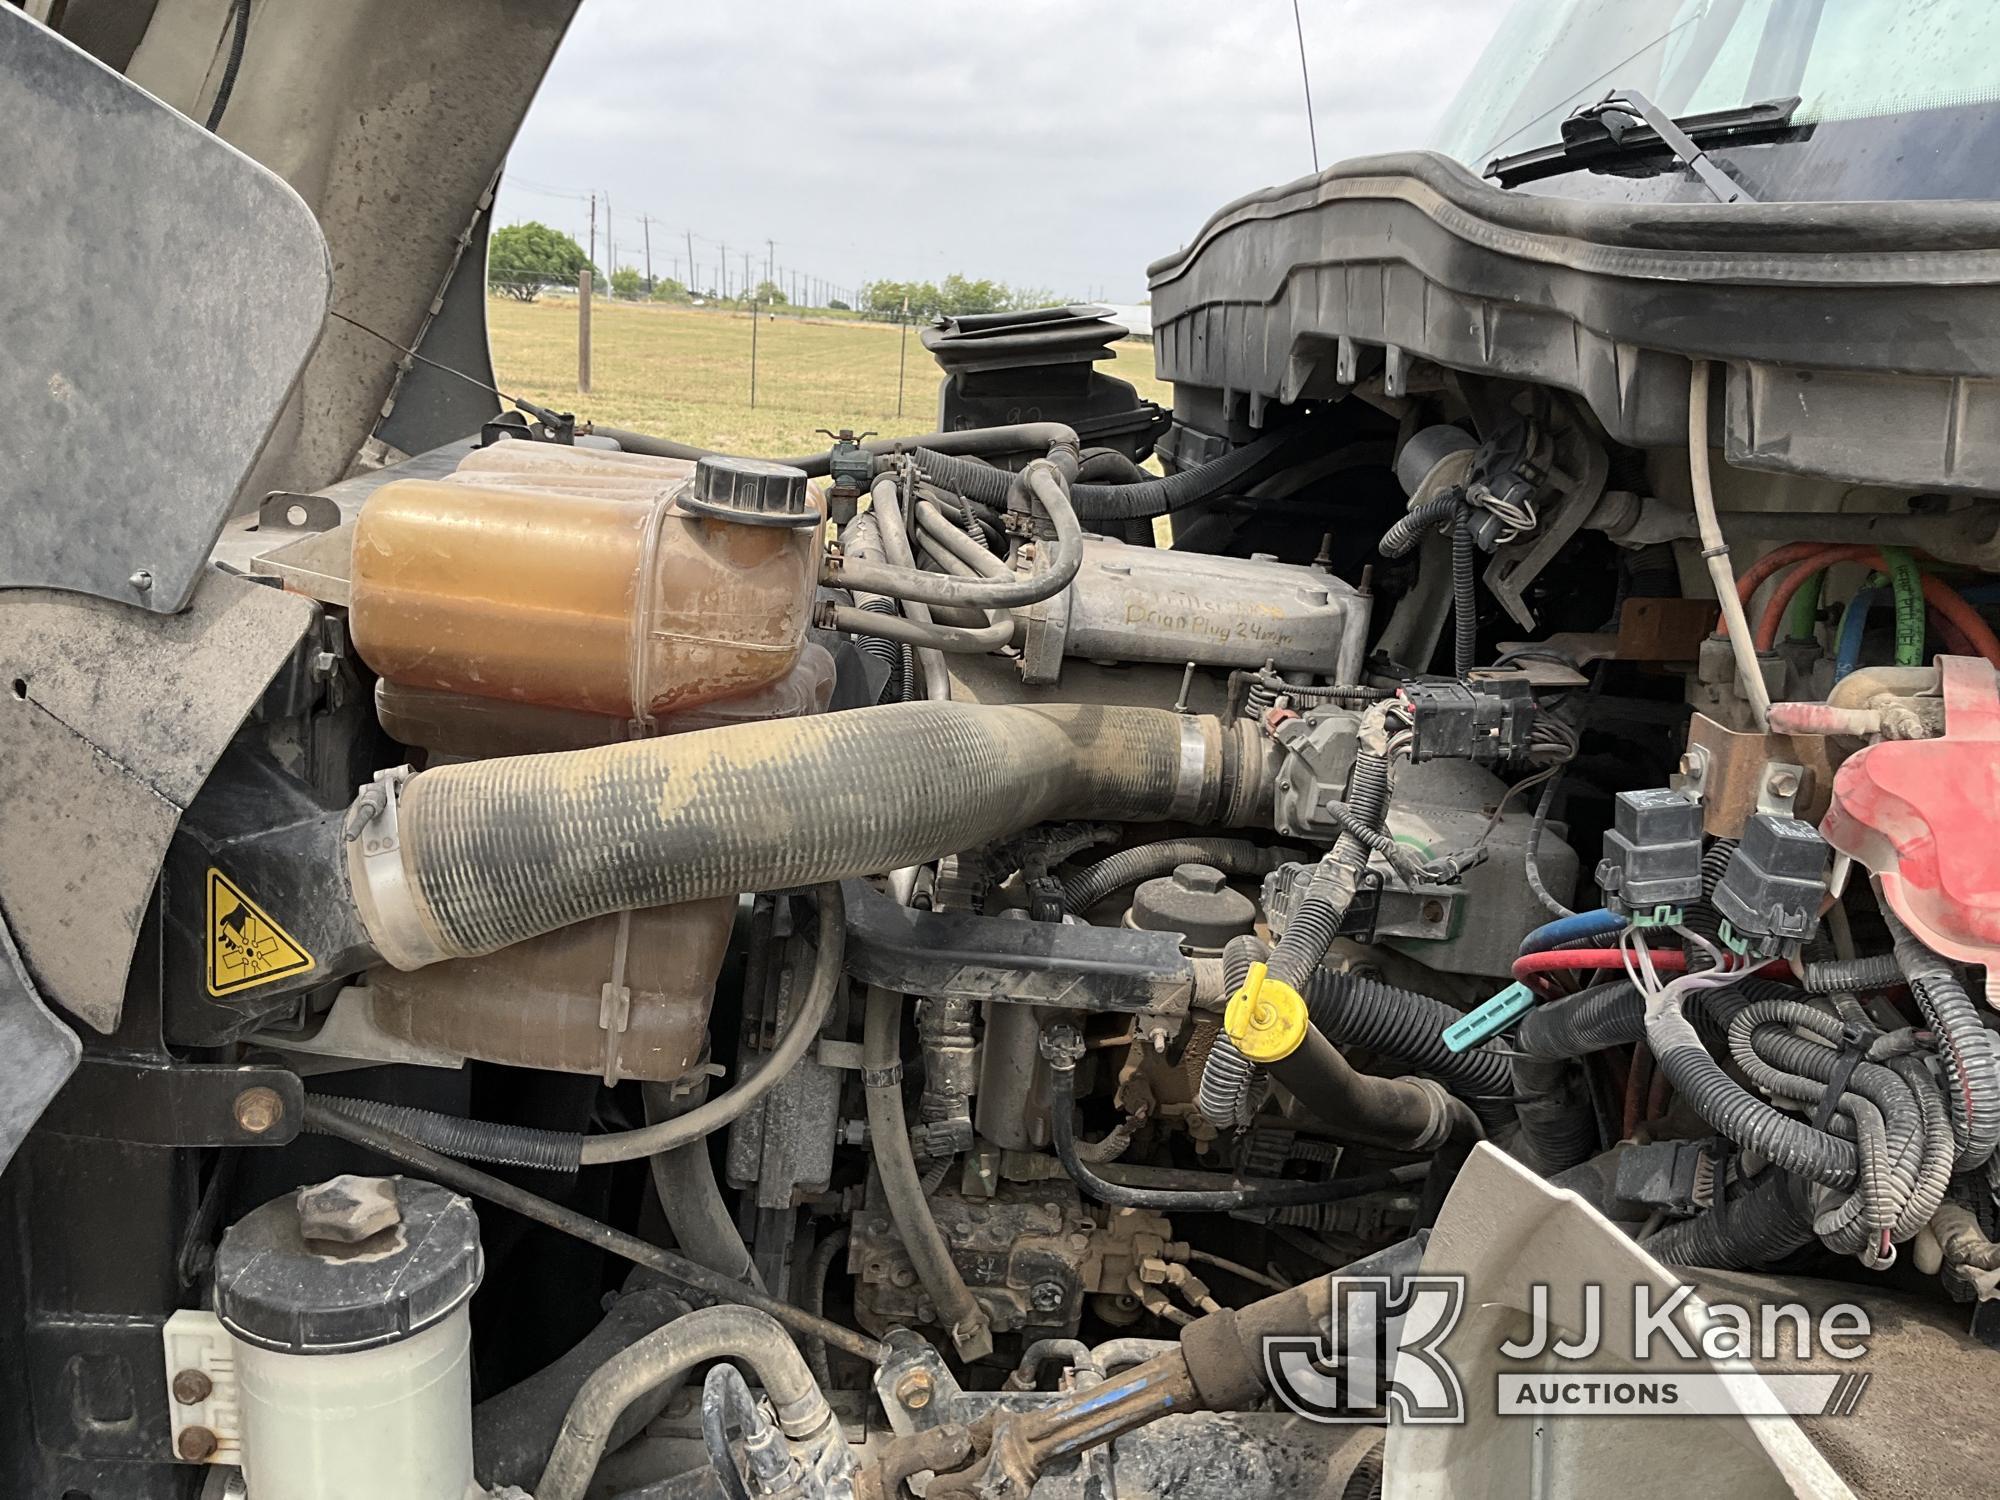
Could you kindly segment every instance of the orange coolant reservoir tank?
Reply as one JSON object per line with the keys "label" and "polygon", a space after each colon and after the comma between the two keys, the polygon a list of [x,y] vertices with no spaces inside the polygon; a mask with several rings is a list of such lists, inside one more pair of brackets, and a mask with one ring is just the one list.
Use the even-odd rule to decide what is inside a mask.
{"label": "orange coolant reservoir tank", "polygon": [[765,689],[791,673],[804,644],[819,563],[821,513],[801,470],[750,459],[704,458],[694,465],[598,450],[509,440],[472,454],[448,480],[391,482],[368,499],[355,526],[349,625],[358,654],[385,681],[406,687],[618,717],[646,726],[680,710]]}

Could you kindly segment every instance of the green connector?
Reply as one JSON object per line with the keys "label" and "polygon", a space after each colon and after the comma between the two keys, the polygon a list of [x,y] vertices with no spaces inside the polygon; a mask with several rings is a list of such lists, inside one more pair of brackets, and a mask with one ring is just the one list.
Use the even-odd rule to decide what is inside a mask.
{"label": "green connector", "polygon": [[1629,925],[1634,929],[1642,929],[1679,926],[1685,921],[1685,914],[1682,908],[1662,904],[1645,913],[1634,912],[1629,918]]}
{"label": "green connector", "polygon": [[1516,981],[1444,1030],[1442,1037],[1448,1050],[1454,1054],[1462,1053],[1507,1029],[1534,1005],[1536,996],[1526,985]]}
{"label": "green connector", "polygon": [[1720,943],[1731,952],[1739,956],[1748,955],[1751,945],[1751,940],[1734,932],[1729,922],[1725,919],[1721,924],[1717,935]]}

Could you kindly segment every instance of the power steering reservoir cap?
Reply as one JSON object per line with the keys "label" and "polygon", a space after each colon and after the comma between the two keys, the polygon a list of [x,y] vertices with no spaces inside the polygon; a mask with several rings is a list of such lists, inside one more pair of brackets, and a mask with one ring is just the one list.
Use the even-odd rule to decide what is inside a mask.
{"label": "power steering reservoir cap", "polygon": [[802,527],[817,524],[820,515],[808,497],[808,476],[800,469],[763,460],[713,455],[698,460],[692,482],[679,493],[679,506],[690,512],[746,524],[782,527]]}
{"label": "power steering reservoir cap", "polygon": [[221,1239],[214,1262],[215,1314],[236,1338],[269,1350],[302,1355],[346,1353],[393,1344],[439,1323],[467,1301],[481,1280],[483,1265],[476,1215],[468,1199],[436,1184],[398,1177],[384,1179],[346,1176],[265,1203],[229,1228]]}

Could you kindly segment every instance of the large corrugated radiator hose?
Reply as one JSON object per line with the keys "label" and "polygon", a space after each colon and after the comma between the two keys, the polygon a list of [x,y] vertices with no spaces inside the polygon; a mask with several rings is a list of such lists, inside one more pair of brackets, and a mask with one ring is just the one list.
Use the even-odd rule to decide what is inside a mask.
{"label": "large corrugated radiator hose", "polygon": [[1049,819],[1178,820],[1210,826],[1245,826],[1270,817],[1270,751],[1255,724],[1146,709],[1080,705],[986,706],[923,702],[732,726],[600,748],[445,766],[366,788],[346,819],[348,866],[357,908],[377,952],[400,969],[481,954],[602,914],[746,891],[781,890],[896,869],[976,847]]}

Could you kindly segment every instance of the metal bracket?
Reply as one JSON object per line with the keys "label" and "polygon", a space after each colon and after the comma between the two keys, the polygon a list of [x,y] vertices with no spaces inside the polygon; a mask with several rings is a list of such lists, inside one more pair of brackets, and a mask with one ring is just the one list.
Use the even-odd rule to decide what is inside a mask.
{"label": "metal bracket", "polygon": [[283,1145],[297,1138],[303,1119],[304,1089],[296,1074],[280,1066],[167,1063],[120,1057],[85,1056],[73,1077],[44,1113],[39,1127],[56,1134],[158,1147]]}
{"label": "metal bracket", "polygon": [[959,913],[924,912],[905,907],[863,881],[843,881],[848,937],[845,968],[860,982],[925,996],[1050,1006],[1093,1012],[1186,1012],[1193,995],[1193,965],[1181,951],[1179,934],[1129,929],[1021,921]]}

